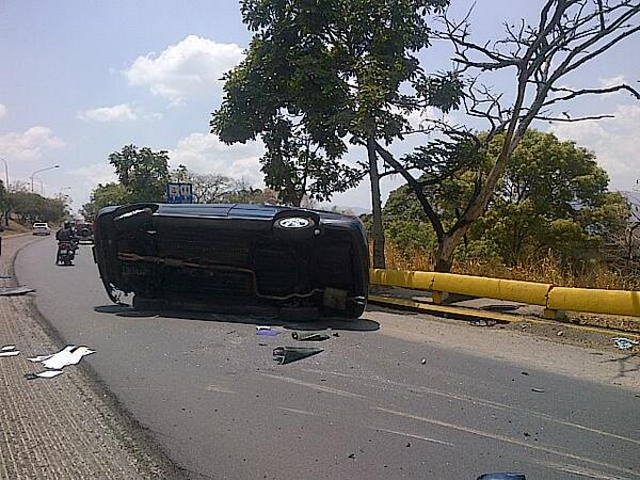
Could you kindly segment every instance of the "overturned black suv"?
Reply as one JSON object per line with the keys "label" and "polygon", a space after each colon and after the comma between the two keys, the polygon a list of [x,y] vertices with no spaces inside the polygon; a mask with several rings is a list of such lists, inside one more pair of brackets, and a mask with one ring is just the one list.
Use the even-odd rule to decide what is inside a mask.
{"label": "overturned black suv", "polygon": [[305,309],[327,316],[357,318],[364,312],[368,291],[368,251],[364,228],[358,219],[329,212],[273,206],[228,204],[214,205],[170,204],[137,204],[102,209],[95,220],[94,256],[104,285],[110,298],[117,303],[120,293],[134,293],[133,305],[139,309],[172,308],[207,310],[233,310],[239,307],[274,307],[282,311]]}

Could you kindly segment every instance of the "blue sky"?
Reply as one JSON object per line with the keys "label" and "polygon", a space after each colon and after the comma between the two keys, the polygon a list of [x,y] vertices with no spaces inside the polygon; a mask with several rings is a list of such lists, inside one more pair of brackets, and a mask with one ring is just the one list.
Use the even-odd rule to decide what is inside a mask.
{"label": "blue sky", "polygon": [[[106,156],[128,143],[170,151],[173,166],[184,163],[195,171],[227,174],[256,184],[260,182],[259,166],[260,144],[227,147],[207,132],[210,114],[221,101],[220,75],[238,62],[251,37],[242,23],[237,0],[192,0],[188,2],[161,0],[57,0],[0,0],[0,156],[8,161],[11,181],[28,179],[32,171],[59,163],[62,167],[39,175],[49,196],[61,191],[71,194],[75,209],[85,202],[95,184],[113,178]],[[610,173],[613,189],[630,190],[640,176],[638,133],[640,129],[640,103],[621,93],[574,102],[569,110],[574,114],[615,112],[617,116],[614,120],[555,126],[540,125],[596,151],[600,164]],[[636,36],[567,80],[573,86],[600,86],[619,78],[635,85],[640,76],[639,56],[640,36]],[[472,18],[476,38],[493,37],[503,21],[533,17],[543,2],[536,0],[479,0]],[[335,197],[334,204],[369,208],[368,184]],[[450,66],[447,48],[438,44],[421,55],[429,71]],[[472,3],[466,0],[453,0],[453,6],[461,15]],[[385,193],[400,183],[398,179],[388,179],[384,186]],[[420,142],[419,137],[395,148],[398,152]],[[509,78],[493,79],[498,89],[509,84]],[[350,158],[359,158],[362,152],[352,151]]]}

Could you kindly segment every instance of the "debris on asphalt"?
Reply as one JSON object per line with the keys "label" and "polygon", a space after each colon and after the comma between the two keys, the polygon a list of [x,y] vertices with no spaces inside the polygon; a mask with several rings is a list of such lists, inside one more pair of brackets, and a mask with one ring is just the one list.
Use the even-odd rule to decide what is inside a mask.
{"label": "debris on asphalt", "polygon": [[472,323],[470,324],[474,326],[489,327],[494,326],[498,323],[494,320],[490,319],[481,319],[470,322]]}
{"label": "debris on asphalt", "polygon": [[546,392],[542,389],[538,388],[531,388],[531,391],[537,393],[544,393]]}
{"label": "debris on asphalt", "polygon": [[424,365],[427,363],[426,357],[425,359],[424,357],[421,361],[421,364]]}
{"label": "debris on asphalt", "polygon": [[63,371],[61,370],[46,370],[41,372],[35,373],[27,373],[23,376],[28,380],[34,380],[40,378],[53,378],[63,373]]}
{"label": "debris on asphalt", "polygon": [[331,335],[334,337],[340,337],[340,334],[337,332],[336,332]]}
{"label": "debris on asphalt", "polygon": [[520,473],[490,473],[488,474],[484,474],[477,477],[477,480],[526,480],[525,475]]}
{"label": "debris on asphalt", "polygon": [[322,341],[330,339],[329,335],[317,333],[310,333],[306,334],[302,333],[294,332],[292,334],[292,338],[299,341]]}
{"label": "debris on asphalt", "polygon": [[480,308],[483,310],[494,311],[498,312],[505,311],[513,311],[517,310],[522,307],[520,306],[522,305],[504,304],[490,304],[492,305],[487,305]]}
{"label": "debris on asphalt", "polygon": [[527,376],[529,375],[529,373],[525,371],[522,371],[521,374]]}
{"label": "debris on asphalt", "polygon": [[23,295],[32,292],[36,290],[28,287],[20,286],[14,287],[0,287],[0,296],[12,296]]}
{"label": "debris on asphalt", "polygon": [[355,459],[355,454],[353,453],[349,455],[348,454],[348,458],[353,459]]}
{"label": "debris on asphalt", "polygon": [[315,355],[324,351],[323,349],[315,348],[291,347],[278,347],[273,350],[274,361],[278,362],[281,366],[290,363]]}
{"label": "debris on asphalt", "polygon": [[283,332],[273,329],[269,326],[256,326],[256,335],[269,336],[274,336],[278,335]]}
{"label": "debris on asphalt", "polygon": [[557,334],[557,336],[563,336],[563,331],[558,331]]}
{"label": "debris on asphalt", "polygon": [[29,361],[36,363],[42,363],[45,368],[52,370],[60,370],[66,366],[78,364],[84,356],[96,353],[87,347],[83,346],[67,345],[63,350],[51,355],[40,355],[35,357],[29,358]]}
{"label": "debris on asphalt", "polygon": [[617,348],[621,350],[629,350],[633,348],[635,346],[640,345],[639,341],[626,338],[622,337],[617,337],[612,339]]}

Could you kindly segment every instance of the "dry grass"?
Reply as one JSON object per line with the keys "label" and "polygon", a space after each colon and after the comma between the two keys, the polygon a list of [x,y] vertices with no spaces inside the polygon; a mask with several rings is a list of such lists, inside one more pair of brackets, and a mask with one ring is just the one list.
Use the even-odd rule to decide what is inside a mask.
{"label": "dry grass", "polygon": [[[626,275],[613,271],[606,265],[602,263],[597,263],[580,268],[562,265],[558,258],[549,253],[545,256],[534,258],[529,258],[516,267],[509,267],[502,263],[495,261],[482,261],[476,260],[464,262],[455,261],[452,269],[453,273],[546,283],[550,283],[559,286],[611,289],[634,290],[640,289],[640,280],[635,276]],[[392,244],[388,244],[386,249],[387,259],[387,269],[432,271],[435,263],[433,253],[427,251],[417,252],[408,257],[402,255]]]}

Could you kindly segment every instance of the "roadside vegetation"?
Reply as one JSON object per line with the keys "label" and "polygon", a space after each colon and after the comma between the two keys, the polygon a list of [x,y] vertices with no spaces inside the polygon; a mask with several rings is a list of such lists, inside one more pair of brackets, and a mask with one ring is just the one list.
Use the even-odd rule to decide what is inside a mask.
{"label": "roadside vegetation", "polygon": [[139,148],[134,145],[127,145],[117,152],[110,154],[109,160],[119,181],[98,185],[91,193],[90,201],[82,206],[81,213],[87,221],[92,221],[101,208],[114,205],[121,205],[142,202],[166,202],[166,182],[175,182],[192,183],[194,202],[203,204],[220,203],[279,204],[279,195],[275,190],[256,188],[246,183],[226,176],[213,174],[202,174],[190,171],[184,164],[175,169],[170,170],[168,151],[154,151],[146,147]]}
{"label": "roadside vegetation", "polygon": [[[564,285],[610,288],[640,288],[640,242],[638,236],[638,206],[633,204],[621,193],[608,191],[609,176],[597,163],[593,154],[569,141],[560,141],[552,134],[529,130],[512,155],[512,160],[498,185],[486,212],[468,231],[454,253],[452,272],[546,282]],[[439,240],[413,191],[405,186],[391,193],[384,209],[384,222],[388,243],[387,251],[390,268],[434,270]],[[473,191],[475,171],[462,170],[425,190],[425,195],[443,220],[445,226],[455,223]],[[501,139],[497,136],[479,165],[486,172],[492,168]]]}
{"label": "roadside vegetation", "polygon": [[69,206],[67,197],[63,195],[53,198],[48,198],[28,190],[25,185],[19,184],[12,185],[10,190],[6,189],[4,183],[0,181],[0,224],[7,228],[12,222],[29,227],[36,222],[44,222],[52,224],[59,223],[69,216]]}

